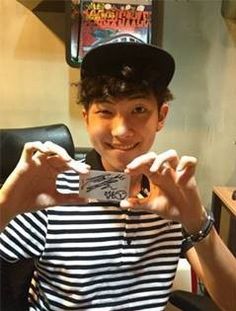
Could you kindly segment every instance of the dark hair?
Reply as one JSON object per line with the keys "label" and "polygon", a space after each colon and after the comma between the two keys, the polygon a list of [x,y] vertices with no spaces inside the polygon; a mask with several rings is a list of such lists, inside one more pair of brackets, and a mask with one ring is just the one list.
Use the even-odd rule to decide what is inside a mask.
{"label": "dark hair", "polygon": [[142,94],[146,95],[153,94],[157,101],[158,108],[160,108],[163,103],[172,100],[173,96],[168,88],[162,88],[158,86],[158,77],[156,72],[152,72],[150,68],[148,70],[144,70],[141,74],[136,72],[135,70],[129,66],[124,66],[120,73],[113,76],[104,75],[85,77],[82,79],[79,87],[80,93],[80,101],[87,111],[92,101],[97,100],[101,101],[107,99],[108,97],[117,98],[123,98],[128,97],[132,95],[138,94]]}

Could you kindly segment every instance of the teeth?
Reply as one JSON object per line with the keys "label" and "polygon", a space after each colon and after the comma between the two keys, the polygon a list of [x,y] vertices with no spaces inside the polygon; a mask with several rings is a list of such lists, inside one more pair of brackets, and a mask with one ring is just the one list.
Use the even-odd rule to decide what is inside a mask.
{"label": "teeth", "polygon": [[132,149],[135,145],[133,144],[131,145],[124,145],[126,146],[122,145],[113,145],[114,150],[115,149],[126,150]]}

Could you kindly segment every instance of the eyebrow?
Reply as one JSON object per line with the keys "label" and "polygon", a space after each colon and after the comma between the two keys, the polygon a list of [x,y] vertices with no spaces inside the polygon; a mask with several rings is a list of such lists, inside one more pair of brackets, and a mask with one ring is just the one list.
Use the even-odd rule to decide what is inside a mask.
{"label": "eyebrow", "polygon": [[150,96],[147,94],[141,93],[139,94],[135,94],[128,96],[128,99],[146,99]]}
{"label": "eyebrow", "polygon": [[123,100],[122,99],[132,100],[137,99],[147,99],[149,96],[149,94],[141,93],[139,94],[132,94],[127,96],[113,97],[115,98],[109,97],[102,99],[96,99],[95,101],[99,104],[105,103],[106,104],[114,104],[117,99],[119,100],[119,99]]}

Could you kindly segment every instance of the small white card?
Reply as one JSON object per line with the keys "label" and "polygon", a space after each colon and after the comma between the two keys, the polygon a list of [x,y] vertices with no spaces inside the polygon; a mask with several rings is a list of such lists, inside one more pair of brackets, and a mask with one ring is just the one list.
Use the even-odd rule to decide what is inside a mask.
{"label": "small white card", "polygon": [[130,176],[124,173],[118,172],[103,171],[91,170],[88,174],[84,175],[80,174],[80,187],[79,192],[80,196],[86,198],[95,199],[98,201],[120,201],[124,199],[128,198],[129,194],[130,180]]}

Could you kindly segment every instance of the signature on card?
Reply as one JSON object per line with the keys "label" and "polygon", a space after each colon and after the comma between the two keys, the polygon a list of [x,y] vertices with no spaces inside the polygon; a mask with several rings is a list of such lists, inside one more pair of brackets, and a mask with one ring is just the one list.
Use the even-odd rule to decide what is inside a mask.
{"label": "signature on card", "polygon": [[128,196],[129,192],[129,177],[123,173],[106,172],[96,171],[91,171],[89,175],[85,176],[80,182],[81,183],[80,188],[80,192],[83,196],[91,198],[95,198],[99,200],[120,200],[124,199]]}

